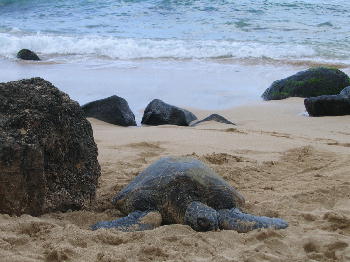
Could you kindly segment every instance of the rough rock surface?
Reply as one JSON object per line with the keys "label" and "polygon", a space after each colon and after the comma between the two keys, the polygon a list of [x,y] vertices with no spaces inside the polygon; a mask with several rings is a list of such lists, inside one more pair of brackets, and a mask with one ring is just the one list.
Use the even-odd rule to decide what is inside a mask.
{"label": "rough rock surface", "polygon": [[333,95],[338,94],[345,87],[350,85],[350,80],[348,76],[340,70],[332,68],[319,67],[317,68],[312,68],[305,71],[298,72],[298,73],[287,78],[273,82],[271,86],[262,94],[262,98],[266,100],[275,100],[282,99],[290,97],[311,97],[325,95]]}
{"label": "rough rock surface", "polygon": [[82,108],[85,113],[86,117],[91,117],[113,124],[123,126],[136,126],[135,117],[128,104],[126,100],[115,95],[110,97],[85,104]]}
{"label": "rough rock surface", "polygon": [[93,138],[93,132],[90,124],[86,119],[78,103],[70,99],[68,95],[60,91],[50,83],[40,78],[34,78],[0,84],[0,213],[19,214],[27,213],[33,215],[38,215],[52,211],[77,210],[88,206],[95,196],[97,181],[100,174],[100,167],[97,160],[97,148]]}
{"label": "rough rock surface", "polygon": [[350,97],[345,96],[341,95],[325,95],[323,96],[313,97],[305,99],[304,102],[305,107],[310,116],[331,116],[350,115]]}
{"label": "rough rock surface", "polygon": [[340,95],[347,96],[349,96],[350,98],[350,86],[348,86],[344,88],[340,93]]}
{"label": "rough rock surface", "polygon": [[234,123],[228,120],[222,116],[218,114],[211,114],[211,115],[203,119],[192,124],[191,125],[191,126],[195,126],[203,122],[210,121],[214,121],[226,124],[236,125]]}
{"label": "rough rock surface", "polygon": [[141,124],[152,125],[162,125],[166,124],[183,126],[187,126],[193,121],[198,118],[192,113],[188,111],[166,103],[158,99],[155,99],[149,103],[144,112]]}
{"label": "rough rock surface", "polygon": [[24,49],[20,50],[17,54],[17,58],[24,60],[30,60],[39,61],[40,59],[37,55],[37,54],[32,51],[28,49]]}

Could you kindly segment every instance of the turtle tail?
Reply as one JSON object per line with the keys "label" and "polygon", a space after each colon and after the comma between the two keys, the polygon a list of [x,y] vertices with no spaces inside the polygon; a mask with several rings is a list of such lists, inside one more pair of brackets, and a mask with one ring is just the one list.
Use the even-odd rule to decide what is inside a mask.
{"label": "turtle tail", "polygon": [[273,218],[262,216],[257,216],[241,212],[237,207],[232,209],[223,209],[218,211],[219,219],[219,225],[220,229],[231,230],[235,230],[241,233],[250,231],[255,229],[262,228],[266,228],[283,229],[288,227],[288,223],[284,220],[280,218]]}

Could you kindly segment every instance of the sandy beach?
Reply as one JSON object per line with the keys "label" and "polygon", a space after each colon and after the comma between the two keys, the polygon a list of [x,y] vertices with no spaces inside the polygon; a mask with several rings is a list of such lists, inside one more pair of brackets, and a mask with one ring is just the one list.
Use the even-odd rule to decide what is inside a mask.
{"label": "sandy beach", "polygon": [[[5,165],[0,167],[7,177],[0,176],[0,201],[10,199],[5,206],[13,209],[26,205],[45,212],[77,208],[66,212],[47,213],[38,217],[27,215],[16,216],[0,213],[0,262],[59,262],[63,261],[92,262],[182,261],[191,262],[350,262],[350,120],[348,100],[344,96],[328,97],[324,109],[328,115],[349,114],[344,116],[322,117],[309,117],[305,110],[304,99],[293,96],[311,97],[323,94],[336,94],[350,83],[344,73],[350,76],[350,0],[260,0],[255,1],[235,0],[214,1],[210,0],[184,1],[144,0],[113,1],[109,0],[83,1],[0,0],[0,83],[38,77],[48,81],[83,107],[90,102],[115,96],[125,99],[132,127],[123,127],[89,118],[98,150],[98,159],[101,169],[95,199],[85,207],[95,193],[99,168],[96,162],[96,145],[92,142],[91,131],[82,111],[73,115],[81,117],[70,122],[56,112],[68,113],[74,107],[79,111],[78,104],[56,101],[68,101],[63,94],[52,97],[41,94],[50,84],[33,85],[43,81],[37,79],[30,85],[36,96],[31,100],[30,92],[18,85],[0,95],[0,131],[4,131],[0,146]],[[241,211],[256,215],[282,218],[290,224],[285,230],[259,229],[244,233],[226,230],[197,232],[187,225],[163,225],[153,230],[138,232],[123,232],[112,229],[91,230],[90,226],[100,221],[120,218],[125,216],[112,205],[111,199],[136,176],[154,162],[165,156],[190,156],[204,162],[239,191],[247,201]],[[145,108],[154,99],[192,111],[200,120],[216,112],[236,124],[231,125],[215,122],[203,122],[195,126],[140,126]],[[308,99],[307,106],[310,115],[320,114],[309,109],[319,109],[325,104],[314,106]],[[19,199],[26,187],[32,197]],[[34,129],[27,133],[24,118]],[[44,194],[46,187],[53,191],[50,197]],[[73,129],[61,134],[58,127]],[[261,101],[265,100],[292,97],[284,100]],[[325,69],[307,70],[315,67],[329,67]],[[17,147],[19,139],[26,147]],[[77,211],[82,205],[86,209]]]}
{"label": "sandy beach", "polygon": [[[102,170],[96,201],[91,204],[90,210],[47,214],[40,217],[25,215],[14,217],[0,214],[0,261],[175,261],[250,261],[350,261],[350,181],[349,177],[350,143],[350,116],[310,118],[304,115],[303,99],[293,98],[281,101],[259,102],[222,111],[216,111],[237,124],[236,126],[207,122],[194,127],[161,126],[155,127],[119,127],[90,118],[99,152],[99,160]],[[150,231],[128,233],[103,229],[91,232],[89,225],[101,220],[110,220],[122,216],[110,203],[111,198],[140,172],[155,160],[168,155],[190,155],[203,161],[238,189],[246,199],[245,211],[260,215],[281,217],[289,222],[289,228],[282,230],[262,229],[243,234],[233,231],[197,232],[184,225],[166,225]],[[190,109],[200,118],[215,112]]]}

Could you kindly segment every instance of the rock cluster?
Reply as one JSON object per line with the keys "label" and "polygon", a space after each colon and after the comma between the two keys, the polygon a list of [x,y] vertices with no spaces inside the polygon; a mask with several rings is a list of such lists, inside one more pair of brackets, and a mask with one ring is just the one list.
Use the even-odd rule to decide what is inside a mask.
{"label": "rock cluster", "polygon": [[27,213],[33,215],[39,215],[47,212],[56,211],[76,210],[87,207],[95,197],[97,182],[100,172],[100,168],[97,158],[97,147],[94,141],[92,129],[78,103],[70,99],[68,95],[60,91],[50,83],[40,78],[33,78],[24,80],[5,83],[0,83],[0,204],[0,213],[19,214]]}

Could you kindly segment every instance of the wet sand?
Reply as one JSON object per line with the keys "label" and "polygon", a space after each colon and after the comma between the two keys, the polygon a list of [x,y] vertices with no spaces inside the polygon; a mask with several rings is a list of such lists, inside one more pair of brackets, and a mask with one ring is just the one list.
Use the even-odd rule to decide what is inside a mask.
{"label": "wet sand", "polygon": [[260,96],[273,81],[289,76],[301,70],[307,69],[308,65],[273,64],[262,61],[252,61],[252,63],[240,63],[228,59],[216,60],[183,60],[169,59],[149,60],[145,59],[125,60],[108,60],[66,61],[59,62],[42,61],[41,62],[4,60],[0,59],[0,81],[4,82],[34,77],[41,77],[52,83],[82,105],[88,102],[114,95],[120,96],[126,99],[136,116],[136,120],[140,123],[142,116],[143,110],[151,100],[158,98],[168,103],[183,107],[190,107],[205,109],[221,109],[230,108],[250,102],[260,101]]}
{"label": "wet sand", "polygon": [[[47,214],[40,217],[25,216],[13,217],[4,214],[0,215],[0,261],[192,261],[244,261],[248,262],[275,261],[350,261],[350,116],[312,118],[304,116],[303,99],[294,98],[281,101],[262,102],[220,111],[204,111],[192,110],[201,118],[215,112],[222,114],[238,126],[208,122],[192,127],[161,126],[157,127],[118,127],[90,118],[99,150],[99,160],[102,170],[96,201],[89,210]],[[101,220],[114,219],[122,215],[110,203],[111,198],[140,172],[155,160],[168,155],[190,155],[203,161],[238,189],[246,198],[245,211],[260,215],[281,217],[289,222],[289,228],[282,230],[262,229],[243,234],[234,231],[196,232],[186,225],[166,225],[150,231],[128,233],[103,229],[95,231],[89,230],[89,225]]]}

